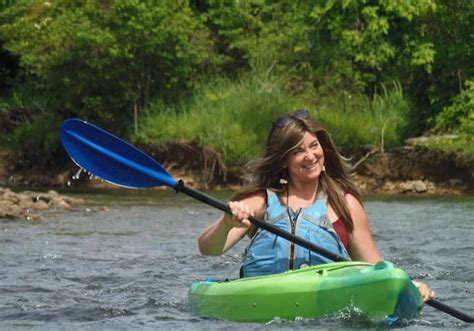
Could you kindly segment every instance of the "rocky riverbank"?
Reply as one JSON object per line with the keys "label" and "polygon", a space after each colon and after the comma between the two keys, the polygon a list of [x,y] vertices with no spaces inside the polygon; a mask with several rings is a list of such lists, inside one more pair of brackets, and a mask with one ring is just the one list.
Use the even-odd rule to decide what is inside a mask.
{"label": "rocky riverbank", "polygon": [[[348,150],[342,151],[343,155],[349,156],[354,168],[354,180],[362,193],[366,195],[395,195],[404,194],[427,195],[453,195],[474,194],[474,162],[461,153],[439,151],[412,145],[407,145],[398,149],[383,153],[378,150],[366,151],[358,151]],[[161,146],[141,146],[143,150],[155,158],[170,171],[175,178],[181,178],[188,184],[198,188],[207,189],[236,189],[240,185],[245,174],[243,168],[229,168],[223,163],[218,154],[209,149],[203,148],[191,143],[171,143]]]}
{"label": "rocky riverbank", "polygon": [[50,210],[59,210],[63,211],[72,209],[73,205],[84,203],[82,199],[68,197],[58,194],[56,191],[52,190],[43,193],[28,191],[17,193],[8,188],[0,188],[0,219],[19,219],[32,220],[32,221],[40,219],[43,212]]}
{"label": "rocky riverbank", "polygon": [[[376,151],[354,153],[351,160],[354,167],[354,180],[364,195],[398,195],[402,194],[425,195],[451,195],[474,194],[474,160],[470,160],[459,153],[447,153],[414,146],[406,146],[388,153]],[[13,153],[0,149],[0,218],[15,218],[38,219],[42,211],[50,209],[69,210],[73,204],[82,202],[51,191],[44,193],[27,192],[15,193],[5,187],[12,186],[62,188],[67,187],[90,188],[111,188],[115,186],[96,180],[91,180],[90,176],[82,173],[77,180],[78,167],[70,161],[66,166],[51,167],[47,169],[16,169]],[[177,179],[183,179],[187,185],[198,189],[217,190],[235,190],[242,184],[244,173],[243,168],[230,168],[224,164],[218,154],[207,148],[200,147],[195,144],[179,142],[158,146],[139,146],[156,159]],[[350,155],[352,151],[343,151],[343,155]]]}
{"label": "rocky riverbank", "polygon": [[356,163],[356,174],[355,179],[362,192],[366,194],[397,194],[452,195],[474,194],[474,162],[461,153],[438,151],[422,147],[406,146],[388,153],[376,153],[366,158],[362,156]]}

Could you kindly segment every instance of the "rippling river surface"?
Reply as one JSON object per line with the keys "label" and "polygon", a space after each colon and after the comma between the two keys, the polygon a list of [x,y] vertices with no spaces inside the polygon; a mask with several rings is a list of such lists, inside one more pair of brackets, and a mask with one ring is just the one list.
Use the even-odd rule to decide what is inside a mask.
{"label": "rippling river surface", "polygon": [[[86,199],[86,203],[69,212],[46,214],[40,222],[0,220],[0,329],[171,329],[188,330],[215,329],[269,330],[314,329],[323,330],[379,328],[351,317],[327,318],[316,320],[281,321],[277,319],[266,324],[238,323],[203,318],[193,315],[187,304],[187,291],[191,283],[212,276],[216,278],[237,278],[241,253],[247,240],[220,257],[203,257],[198,252],[196,239],[201,230],[219,216],[220,212],[206,205],[170,191],[116,191],[76,194]],[[411,277],[424,280],[436,291],[438,300],[471,315],[474,310],[474,197],[456,198],[417,199],[413,198],[366,199],[365,205],[375,239],[384,257],[405,270]],[[398,327],[405,330],[470,329],[474,327],[426,305],[419,319]],[[227,194],[217,194],[219,198],[227,199]]]}

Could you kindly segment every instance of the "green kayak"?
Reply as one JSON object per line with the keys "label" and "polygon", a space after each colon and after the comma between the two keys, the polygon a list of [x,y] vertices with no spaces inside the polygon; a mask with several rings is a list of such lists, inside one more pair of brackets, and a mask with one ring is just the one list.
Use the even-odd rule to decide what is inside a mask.
{"label": "green kayak", "polygon": [[412,319],[417,316],[423,305],[422,296],[405,272],[384,261],[375,265],[359,262],[342,262],[326,264],[268,276],[250,277],[236,280],[219,282],[209,280],[193,283],[189,291],[189,301],[192,309],[197,315],[235,321],[244,321],[267,322],[277,317],[292,320],[297,317],[316,318],[333,314],[352,308],[374,321],[405,319]]}

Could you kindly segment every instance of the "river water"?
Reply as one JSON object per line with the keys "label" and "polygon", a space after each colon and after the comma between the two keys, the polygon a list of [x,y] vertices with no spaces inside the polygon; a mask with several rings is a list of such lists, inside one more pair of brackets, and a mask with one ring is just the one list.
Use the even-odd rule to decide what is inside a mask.
{"label": "river water", "polygon": [[[132,190],[115,190],[69,194],[86,198],[86,203],[69,212],[50,212],[37,222],[0,220],[0,329],[106,329],[223,330],[231,328],[242,330],[267,330],[316,329],[323,330],[379,328],[353,316],[344,316],[311,320],[282,321],[277,319],[266,324],[238,323],[203,318],[193,315],[187,304],[187,291],[191,283],[212,276],[218,279],[238,277],[240,255],[245,243],[241,243],[222,257],[203,257],[198,253],[196,239],[201,230],[219,215],[219,211],[172,191]],[[405,270],[412,277],[425,281],[436,291],[438,300],[470,315],[474,314],[474,197],[458,198],[415,199],[411,198],[370,199],[365,201],[375,239],[384,257]],[[470,329],[474,327],[427,306],[423,310],[420,318],[397,328],[410,330],[453,329]],[[229,196],[221,193],[218,197],[225,199]]]}

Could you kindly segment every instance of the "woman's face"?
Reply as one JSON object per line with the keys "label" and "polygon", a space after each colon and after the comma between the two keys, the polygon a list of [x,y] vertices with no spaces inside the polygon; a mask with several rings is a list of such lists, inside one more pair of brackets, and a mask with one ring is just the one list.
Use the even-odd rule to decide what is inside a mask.
{"label": "woman's face", "polygon": [[289,175],[292,181],[311,181],[319,178],[320,175],[323,170],[324,160],[324,152],[316,136],[312,133],[306,132],[301,143],[295,149],[290,152],[286,163]]}

